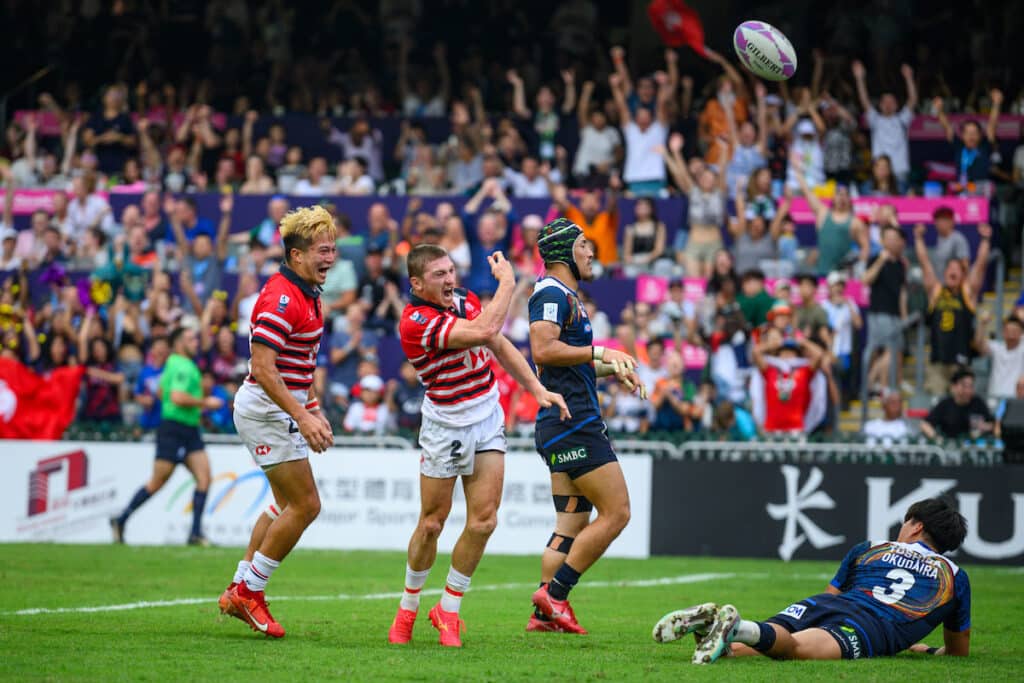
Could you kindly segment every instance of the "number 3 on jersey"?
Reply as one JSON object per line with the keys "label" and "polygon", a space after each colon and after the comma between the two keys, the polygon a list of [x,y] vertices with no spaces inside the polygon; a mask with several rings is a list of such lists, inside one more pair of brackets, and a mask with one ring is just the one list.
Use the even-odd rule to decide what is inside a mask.
{"label": "number 3 on jersey", "polygon": [[915,576],[911,573],[903,569],[896,568],[891,570],[885,577],[893,581],[888,587],[882,586],[875,586],[872,591],[872,596],[877,600],[888,605],[892,605],[900,601],[913,586],[915,582]]}

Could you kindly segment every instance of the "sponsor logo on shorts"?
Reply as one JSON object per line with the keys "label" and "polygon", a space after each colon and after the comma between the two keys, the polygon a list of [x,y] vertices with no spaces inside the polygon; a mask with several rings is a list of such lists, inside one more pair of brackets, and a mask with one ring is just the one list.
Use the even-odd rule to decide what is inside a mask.
{"label": "sponsor logo on shorts", "polygon": [[861,657],[862,651],[860,637],[855,629],[846,625],[842,625],[840,628],[849,644],[853,660]]}
{"label": "sponsor logo on shorts", "polygon": [[260,456],[265,456],[269,455],[271,451],[271,447],[266,444],[260,444],[255,447],[254,450],[255,455]]}
{"label": "sponsor logo on shorts", "polygon": [[291,299],[286,295],[282,294],[280,298],[276,309],[278,313],[284,313]]}
{"label": "sponsor logo on shorts", "polygon": [[801,619],[807,609],[804,605],[796,604],[792,604],[783,611],[782,614],[789,616],[797,620]]}
{"label": "sponsor logo on shorts", "polygon": [[550,456],[551,465],[560,464],[564,464],[587,459],[589,455],[586,446],[582,446],[565,451],[554,453]]}

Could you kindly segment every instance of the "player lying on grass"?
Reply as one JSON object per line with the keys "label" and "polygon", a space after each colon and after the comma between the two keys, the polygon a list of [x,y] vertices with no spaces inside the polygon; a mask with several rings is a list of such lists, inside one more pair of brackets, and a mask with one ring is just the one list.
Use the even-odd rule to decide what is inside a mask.
{"label": "player lying on grass", "polygon": [[[698,643],[692,661],[696,664],[712,663],[722,656],[763,654],[776,659],[829,660],[888,656],[907,650],[943,655],[968,656],[970,635],[970,585],[967,573],[942,554],[959,548],[966,535],[966,519],[944,500],[932,498],[914,503],[908,510],[896,541],[867,541],[854,546],[845,557],[825,593],[796,602],[773,617],[761,622],[743,620],[735,606],[708,603],[668,614],[655,624],[653,636],[659,642],[674,641],[693,631]],[[933,649],[919,642],[942,623],[945,646]]]}

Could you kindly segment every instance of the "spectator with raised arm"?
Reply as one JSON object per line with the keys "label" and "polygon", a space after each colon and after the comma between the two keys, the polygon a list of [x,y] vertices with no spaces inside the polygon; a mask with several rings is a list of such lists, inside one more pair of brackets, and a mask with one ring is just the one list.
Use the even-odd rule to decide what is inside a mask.
{"label": "spectator with raised arm", "polygon": [[666,189],[666,173],[664,160],[657,150],[664,145],[667,138],[670,121],[669,105],[674,96],[675,84],[665,72],[657,72],[654,77],[658,87],[655,113],[644,107],[639,107],[634,115],[630,113],[620,79],[615,73],[608,78],[619,114],[620,123],[626,143],[626,156],[622,177],[630,193],[634,196],[658,196]]}
{"label": "spectator with raised arm", "polygon": [[974,263],[969,270],[966,261],[952,258],[945,264],[941,282],[929,258],[924,239],[925,226],[918,223],[914,229],[916,255],[922,270],[923,284],[928,297],[931,355],[926,370],[925,387],[932,395],[941,395],[958,368],[967,364],[970,359],[977,299],[983,287],[990,249],[992,230],[987,224],[980,224],[977,231],[981,239]]}
{"label": "spectator with raised arm", "polygon": [[747,205],[746,177],[738,181],[735,191],[735,204],[736,216],[728,221],[728,228],[733,238],[732,250],[736,271],[741,274],[756,269],[761,270],[766,262],[775,261],[778,257],[778,243],[783,221],[788,213],[791,200],[787,195],[777,211],[774,203],[766,204],[755,202]]}
{"label": "spectator with raised arm", "polygon": [[903,107],[899,109],[896,95],[890,92],[883,92],[879,99],[879,105],[877,109],[872,105],[866,84],[866,71],[863,64],[858,60],[854,60],[852,66],[858,97],[871,133],[871,152],[874,159],[884,155],[890,159],[893,173],[901,193],[907,186],[910,171],[909,130],[918,100],[913,70],[908,64],[903,64],[900,69],[907,90],[907,98]]}
{"label": "spectator with raised arm", "polygon": [[227,256],[228,241],[227,237],[230,230],[233,199],[232,195],[224,195],[220,201],[221,216],[215,237],[206,232],[199,232],[190,238],[180,218],[180,208],[189,198],[179,201],[179,210],[168,211],[173,235],[177,245],[177,260],[181,264],[180,279],[180,287],[182,295],[187,303],[186,309],[198,315],[205,309],[202,302],[221,286],[224,263]]}
{"label": "spectator with raised arm", "polygon": [[974,344],[975,350],[981,355],[991,357],[991,367],[988,384],[988,398],[993,399],[1002,399],[1015,398],[1017,384],[1020,378],[1024,376],[1024,344],[1021,339],[1024,332],[1024,321],[1012,314],[1003,321],[1002,340],[993,340],[988,338],[988,327],[993,315],[989,309],[983,308],[978,316]]}
{"label": "spectator with raised arm", "polygon": [[561,72],[566,89],[565,98],[560,112],[556,110],[556,95],[550,86],[543,85],[538,89],[535,100],[536,111],[531,111],[527,105],[523,80],[515,70],[509,70],[506,75],[508,82],[513,86],[513,109],[517,116],[524,119],[533,119],[533,129],[537,139],[537,155],[541,162],[555,163],[556,157],[556,137],[559,131],[561,114],[571,114],[576,104],[576,95],[573,75],[571,71]]}
{"label": "spectator with raised arm", "polygon": [[955,131],[945,112],[943,100],[937,97],[933,99],[933,108],[944,131],[947,140],[952,146],[952,161],[956,168],[956,181],[952,189],[963,192],[969,191],[972,186],[990,179],[992,151],[997,145],[996,130],[1004,94],[1001,90],[993,89],[990,94],[992,105],[984,132],[980,124],[974,120],[967,120],[961,124],[959,132]]}
{"label": "spectator with raised arm", "polygon": [[[688,198],[688,222],[689,232],[685,250],[685,266],[688,276],[707,278],[711,275],[712,265],[715,254],[724,247],[721,231],[727,217],[726,175],[715,171],[709,166],[704,166],[695,180],[682,156],[684,141],[682,133],[673,133],[669,139],[668,149],[663,158],[673,179]],[[723,148],[727,145],[724,140],[718,139],[717,144]]]}
{"label": "spectator with raised arm", "polygon": [[794,133],[787,152],[790,162],[787,169],[786,186],[791,190],[801,189],[806,197],[810,192],[805,186],[812,190],[825,182],[824,153],[820,136],[827,130],[811,97],[809,89],[804,88],[798,105],[782,125],[783,134]]}
{"label": "spectator with raised arm", "polygon": [[730,194],[736,193],[740,183],[746,184],[758,169],[766,166],[768,157],[767,144],[767,108],[765,104],[766,91],[764,85],[758,81],[755,87],[757,102],[757,125],[748,120],[737,125],[733,108],[726,108],[725,112],[728,125],[730,156],[726,170],[728,189]]}
{"label": "spectator with raised arm", "polygon": [[855,158],[853,136],[858,128],[857,120],[850,111],[826,92],[821,95],[822,116],[827,129],[822,136],[823,164],[826,179],[845,184],[853,182],[853,169]]}
{"label": "spectator with raised arm", "polygon": [[592,105],[592,98],[595,86],[593,81],[587,80],[582,85],[577,106],[577,118],[579,129],[579,140],[572,170],[576,183],[584,187],[607,187],[613,167],[624,159],[622,138],[618,130],[609,124],[605,112],[597,105]]}
{"label": "spectator with raised arm", "polygon": [[431,86],[432,80],[425,72],[416,77],[413,88],[410,87],[408,56],[412,46],[410,37],[406,36],[399,43],[397,71],[398,90],[403,112],[407,117],[440,117],[446,114],[448,101],[450,96],[451,80],[448,64],[446,47],[444,43],[435,44],[432,51],[436,73],[439,78],[439,87],[435,92]]}
{"label": "spectator with raised arm", "polygon": [[724,72],[715,79],[715,96],[708,99],[698,121],[700,142],[705,152],[705,162],[722,165],[726,159],[725,154],[728,150],[724,150],[717,144],[717,140],[726,138],[729,134],[729,126],[727,111],[731,111],[735,125],[739,126],[746,122],[749,117],[747,105],[748,93],[745,82],[737,70],[724,56],[705,46],[705,57],[720,66]]}
{"label": "spectator with raised arm", "polygon": [[955,259],[967,262],[970,257],[970,246],[966,237],[961,231],[956,228],[954,210],[948,206],[938,206],[933,213],[933,222],[936,232],[936,243],[928,252],[932,269],[937,273],[943,271],[949,261]]}
{"label": "spectator with raised arm", "polygon": [[817,232],[817,248],[814,255],[814,263],[817,273],[822,276],[840,268],[842,263],[849,257],[855,245],[859,247],[858,258],[865,262],[870,253],[870,244],[867,228],[854,213],[849,187],[837,184],[831,206],[826,206],[816,195],[809,186],[801,167],[803,162],[797,157],[792,157],[791,166],[797,167],[795,174],[796,181],[815,217],[815,225]]}

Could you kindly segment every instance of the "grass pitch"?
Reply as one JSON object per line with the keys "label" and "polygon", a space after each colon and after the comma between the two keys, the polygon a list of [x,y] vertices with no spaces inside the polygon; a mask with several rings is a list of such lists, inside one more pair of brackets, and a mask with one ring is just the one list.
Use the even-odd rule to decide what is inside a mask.
{"label": "grass pitch", "polygon": [[[268,594],[273,614],[288,630],[284,640],[268,640],[250,631],[242,622],[220,616],[215,601],[229,580],[241,551],[234,549],[34,545],[0,545],[0,677],[10,680],[255,680],[449,681],[694,679],[740,681],[784,680],[929,681],[1020,680],[1024,605],[1024,572],[1008,568],[968,567],[973,587],[972,655],[967,659],[910,655],[854,662],[773,662],[764,658],[727,659],[709,667],[691,666],[692,638],[660,646],[651,639],[652,624],[667,611],[705,601],[733,602],[747,618],[766,618],[797,599],[822,591],[835,568],[831,563],[695,558],[657,558],[644,561],[602,559],[573,593],[574,608],[590,636],[524,633],[539,570],[537,557],[485,556],[461,609],[467,625],[463,650],[441,649],[426,616],[447,573],[447,557],[440,557],[427,585],[412,645],[391,647],[385,640],[405,574],[402,553],[295,551],[273,577]],[[146,602],[166,601],[174,604],[141,607]],[[938,630],[927,642],[942,644]]]}

